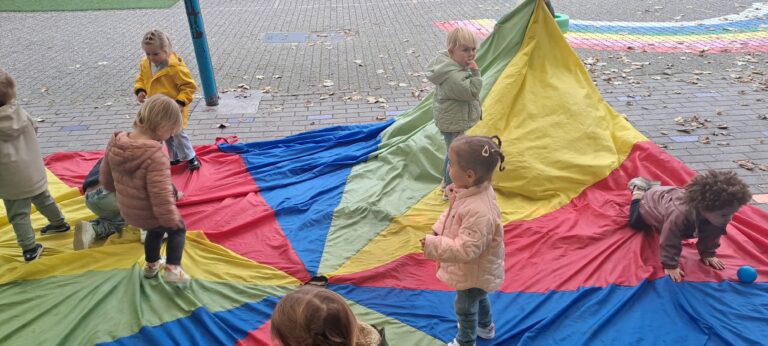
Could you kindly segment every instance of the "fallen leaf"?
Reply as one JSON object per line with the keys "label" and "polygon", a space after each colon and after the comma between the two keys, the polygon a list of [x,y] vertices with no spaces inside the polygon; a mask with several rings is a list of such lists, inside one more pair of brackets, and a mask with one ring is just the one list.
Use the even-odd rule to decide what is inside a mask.
{"label": "fallen leaf", "polygon": [[379,74],[383,74],[385,71],[381,69],[379,69],[375,71],[377,72],[375,73]]}
{"label": "fallen leaf", "polygon": [[398,86],[402,87],[406,87],[409,85],[406,83],[399,83]]}
{"label": "fallen leaf", "polygon": [[353,60],[353,62],[357,64],[359,66],[364,66],[362,62],[362,60]]}
{"label": "fallen leaf", "polygon": [[691,134],[694,130],[695,132],[695,128],[684,128],[680,129],[676,129],[676,131],[684,133]]}
{"label": "fallen leaf", "polygon": [[721,142],[717,142],[717,145],[724,146],[728,146],[730,145],[729,142],[724,142],[725,141]]}
{"label": "fallen leaf", "polygon": [[768,120],[768,114],[761,114],[756,117],[760,120]]}
{"label": "fallen leaf", "polygon": [[762,164],[758,166],[758,169],[764,171],[768,171],[768,165],[764,164]]}
{"label": "fallen leaf", "polygon": [[752,170],[756,167],[754,163],[750,160],[736,160],[732,162],[734,162],[737,163],[740,167],[751,171]]}
{"label": "fallen leaf", "polygon": [[315,104],[310,100],[306,100],[305,102],[305,106],[308,107],[312,106]]}
{"label": "fallen leaf", "polygon": [[282,77],[282,76],[278,74],[279,75],[273,75],[273,79],[281,79]]}
{"label": "fallen leaf", "polygon": [[384,120],[386,119],[386,115],[381,114],[376,116],[376,120]]}
{"label": "fallen leaf", "polygon": [[220,129],[223,129],[230,126],[230,124],[225,122],[223,123],[218,124],[218,126],[216,126]]}
{"label": "fallen leaf", "polygon": [[701,136],[703,137],[699,137],[698,142],[702,144],[711,144],[711,141],[709,137],[707,136]]}
{"label": "fallen leaf", "polygon": [[250,87],[246,84],[241,84],[243,83],[237,85],[238,90],[239,89],[248,90],[250,90]]}
{"label": "fallen leaf", "polygon": [[728,129],[728,125],[726,124],[719,124],[715,126],[717,129]]}
{"label": "fallen leaf", "polygon": [[272,90],[271,86],[267,86],[262,88],[261,87],[260,92],[267,94],[265,93],[271,93],[272,91]]}
{"label": "fallen leaf", "polygon": [[45,122],[45,119],[43,118],[35,118],[35,121],[40,122]]}
{"label": "fallen leaf", "polygon": [[259,80],[263,80],[264,78],[264,76],[262,75],[258,75],[254,77]]}
{"label": "fallen leaf", "polygon": [[660,134],[663,135],[668,135],[668,131],[660,131]]}
{"label": "fallen leaf", "polygon": [[325,81],[321,84],[325,87],[329,87],[334,85],[334,82],[330,80],[323,80]]}

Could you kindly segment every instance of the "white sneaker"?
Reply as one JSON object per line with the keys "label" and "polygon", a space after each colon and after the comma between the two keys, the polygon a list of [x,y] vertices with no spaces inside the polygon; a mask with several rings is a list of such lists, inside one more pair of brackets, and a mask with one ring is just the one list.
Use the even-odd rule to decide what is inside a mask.
{"label": "white sneaker", "polygon": [[147,278],[154,278],[158,273],[164,262],[165,261],[161,258],[160,260],[153,262],[147,262],[144,268],[144,277]]}
{"label": "white sneaker", "polygon": [[[453,340],[446,345],[448,346],[459,346],[459,344],[455,338],[454,340]],[[475,344],[477,343],[473,344],[473,345],[477,345]]]}
{"label": "white sneaker", "polygon": [[495,327],[493,323],[491,325],[486,328],[477,327],[476,332],[477,336],[484,339],[490,339],[494,338],[495,334]]}
{"label": "white sneaker", "polygon": [[78,221],[75,226],[74,236],[73,241],[73,247],[75,251],[87,249],[91,246],[94,241],[96,236],[92,226],[90,222],[86,221]]}
{"label": "white sneaker", "polygon": [[165,282],[173,283],[178,284],[184,284],[188,283],[191,279],[188,274],[186,274],[180,266],[176,265],[166,265],[164,272],[163,278]]}

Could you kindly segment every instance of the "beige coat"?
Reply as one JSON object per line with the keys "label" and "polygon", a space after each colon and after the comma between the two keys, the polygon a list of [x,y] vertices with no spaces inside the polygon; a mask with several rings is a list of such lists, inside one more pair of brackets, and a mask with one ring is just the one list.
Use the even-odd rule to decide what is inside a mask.
{"label": "beige coat", "polygon": [[452,184],[447,188],[450,206],[441,216],[433,228],[433,234],[426,237],[424,252],[425,257],[439,261],[437,276],[442,281],[458,290],[477,288],[490,292],[497,290],[504,279],[504,235],[500,211],[491,185],[487,183],[466,189],[454,188]]}
{"label": "beige coat", "polygon": [[36,127],[36,121],[29,116],[16,102],[0,107],[0,199],[15,200],[32,197],[48,189],[46,172],[37,140]]}
{"label": "beige coat", "polygon": [[168,156],[163,150],[163,145],[157,141],[131,138],[129,133],[119,132],[114,134],[107,147],[100,170],[99,179],[105,189],[116,193],[118,206],[122,215],[127,223],[140,228],[149,229],[156,228],[160,226],[177,229],[181,227],[181,218],[175,202],[170,172],[170,165]]}

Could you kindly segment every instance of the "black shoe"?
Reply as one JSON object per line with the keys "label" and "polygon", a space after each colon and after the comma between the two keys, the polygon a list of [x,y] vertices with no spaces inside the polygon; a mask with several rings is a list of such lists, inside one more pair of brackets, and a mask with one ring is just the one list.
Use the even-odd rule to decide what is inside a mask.
{"label": "black shoe", "polygon": [[198,157],[193,157],[192,159],[188,160],[188,168],[190,171],[194,171],[200,168],[201,166],[201,162],[196,158]]}
{"label": "black shoe", "polygon": [[25,260],[25,262],[30,262],[39,258],[44,248],[43,244],[37,243],[32,249],[26,250],[23,251],[23,256]]}
{"label": "black shoe", "polygon": [[177,165],[181,163],[181,160],[175,159],[177,160],[172,160],[170,161],[170,165],[173,166]]}
{"label": "black shoe", "polygon": [[49,224],[44,227],[40,230],[40,235],[45,235],[55,233],[60,233],[65,232],[70,230],[70,225],[66,223],[63,223],[65,224],[55,226],[51,224]]}

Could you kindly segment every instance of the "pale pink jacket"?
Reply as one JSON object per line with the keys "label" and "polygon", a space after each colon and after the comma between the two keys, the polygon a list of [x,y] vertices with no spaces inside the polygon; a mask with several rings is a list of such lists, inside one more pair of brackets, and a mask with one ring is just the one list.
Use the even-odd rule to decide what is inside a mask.
{"label": "pale pink jacket", "polygon": [[433,234],[426,237],[424,249],[425,257],[438,261],[437,278],[458,290],[477,288],[490,292],[497,290],[503,281],[505,272],[504,257],[504,238],[500,210],[491,184],[487,183],[466,189],[453,188],[453,184],[448,187],[449,207],[440,217],[432,228]]}

